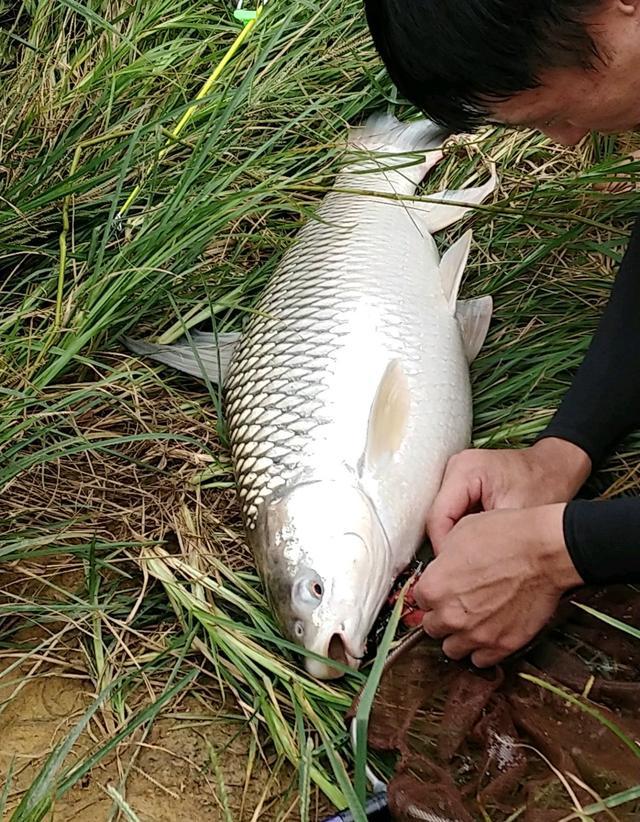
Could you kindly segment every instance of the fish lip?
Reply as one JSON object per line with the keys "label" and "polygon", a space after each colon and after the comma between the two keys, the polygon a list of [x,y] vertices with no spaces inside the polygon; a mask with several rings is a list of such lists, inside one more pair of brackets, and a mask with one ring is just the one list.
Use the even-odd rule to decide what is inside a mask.
{"label": "fish lip", "polygon": [[330,634],[326,647],[327,656],[330,644],[330,643],[334,636],[338,636],[342,642],[349,663],[354,662],[359,663],[364,657],[364,643],[360,643],[363,647],[360,655],[357,654],[353,644],[347,639],[346,632],[343,625],[340,630],[337,630]]}
{"label": "fish lip", "polygon": [[344,670],[333,668],[329,662],[324,662],[307,657],[305,660],[305,668],[308,674],[314,678],[323,681],[341,679],[345,674]]}
{"label": "fish lip", "polygon": [[319,656],[325,657],[326,661],[308,657],[304,660],[305,668],[309,674],[320,680],[338,679],[344,676],[346,672],[341,669],[334,668],[328,654],[331,640],[336,634],[341,638],[345,652],[348,667],[352,670],[358,670],[364,656],[364,646],[362,650],[362,654],[358,655],[355,648],[346,638],[343,630],[333,630],[327,634],[325,638],[308,649]]}

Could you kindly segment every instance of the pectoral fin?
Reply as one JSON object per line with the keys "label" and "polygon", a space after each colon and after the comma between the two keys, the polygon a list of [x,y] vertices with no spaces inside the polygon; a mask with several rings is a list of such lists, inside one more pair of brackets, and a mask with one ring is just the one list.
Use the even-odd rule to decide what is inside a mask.
{"label": "pectoral fin", "polygon": [[199,332],[193,332],[190,338],[173,345],[165,345],[153,344],[125,337],[123,342],[133,353],[153,359],[197,378],[206,379],[219,385],[223,385],[233,352],[240,336],[239,332],[222,333],[218,334]]}
{"label": "pectoral fin", "polygon": [[384,467],[401,447],[408,425],[410,406],[409,382],[400,361],[396,359],[389,363],[379,384],[370,412],[363,464],[374,470]]}

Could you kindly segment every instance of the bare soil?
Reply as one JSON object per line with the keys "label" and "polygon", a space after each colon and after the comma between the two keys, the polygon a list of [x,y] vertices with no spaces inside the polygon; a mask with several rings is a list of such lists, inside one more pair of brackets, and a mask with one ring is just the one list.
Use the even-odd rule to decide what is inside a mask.
{"label": "bare soil", "polygon": [[[208,712],[194,697],[186,697],[154,722],[148,735],[139,732],[97,765],[55,804],[50,819],[56,822],[97,822],[112,818],[114,802],[107,792],[109,786],[120,787],[119,791],[141,822],[190,822],[225,819],[225,801],[233,821],[259,819],[297,819],[290,775],[283,770],[275,776],[271,766],[255,754],[251,731],[243,724],[230,718],[222,706]],[[55,745],[66,737],[80,719],[92,700],[91,683],[83,678],[46,673],[30,678],[26,669],[20,669],[6,680],[0,680],[0,740],[0,773],[7,774],[13,762],[13,775],[5,817],[8,819]],[[96,740],[103,730],[99,727],[104,720],[98,716],[76,743],[70,762],[84,760],[96,747]]]}

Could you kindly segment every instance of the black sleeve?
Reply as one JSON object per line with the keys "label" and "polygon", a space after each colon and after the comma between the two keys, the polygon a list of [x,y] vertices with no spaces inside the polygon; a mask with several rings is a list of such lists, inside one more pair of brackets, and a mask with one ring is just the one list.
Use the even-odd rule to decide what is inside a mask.
{"label": "black sleeve", "polygon": [[[640,218],[638,218],[606,308],[588,351],[557,413],[540,438],[553,436],[572,442],[587,452],[596,468],[611,448],[635,427],[640,426]],[[610,501],[574,500],[567,505],[564,516],[564,537],[570,555],[578,572],[587,583],[640,582],[640,498],[624,498]]]}
{"label": "black sleeve", "polygon": [[640,498],[621,498],[607,501],[591,500],[574,500],[567,505],[564,515],[564,535],[567,548],[578,573],[587,584],[627,583],[640,582]]}
{"label": "black sleeve", "polygon": [[609,450],[636,426],[640,425],[640,217],[633,228],[630,243],[612,290],[610,299],[587,353],[557,413],[540,437],[557,437],[572,442],[586,451],[596,468]]}

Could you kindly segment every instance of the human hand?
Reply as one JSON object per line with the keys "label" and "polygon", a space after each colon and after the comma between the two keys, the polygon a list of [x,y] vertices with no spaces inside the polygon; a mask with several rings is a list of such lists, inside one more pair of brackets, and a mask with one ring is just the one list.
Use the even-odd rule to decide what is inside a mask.
{"label": "human hand", "polygon": [[424,631],[434,638],[444,639],[443,652],[456,661],[470,655],[477,668],[491,666],[523,647],[542,629],[552,616],[564,592],[583,583],[571,560],[564,541],[562,521],[565,503],[518,510],[500,510],[465,516],[442,540],[439,554],[428,566],[414,589],[417,604],[427,612],[423,619]]}
{"label": "human hand", "polygon": [[591,461],[585,451],[567,441],[555,438],[545,438],[529,448],[517,450],[488,450],[476,449],[463,451],[449,460],[440,490],[427,517],[427,530],[436,555],[441,552],[444,539],[454,526],[467,514],[498,509],[517,509],[570,501],[591,473]]}

